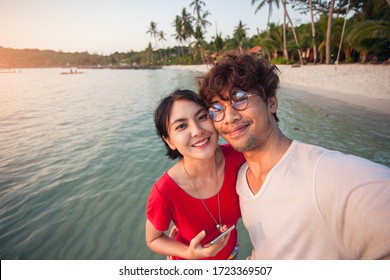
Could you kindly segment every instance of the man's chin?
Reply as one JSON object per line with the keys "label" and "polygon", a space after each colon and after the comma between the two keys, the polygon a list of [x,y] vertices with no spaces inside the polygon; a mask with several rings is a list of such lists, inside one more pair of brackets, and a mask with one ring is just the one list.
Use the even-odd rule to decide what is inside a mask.
{"label": "man's chin", "polygon": [[249,139],[246,141],[232,141],[230,142],[228,141],[236,151],[244,153],[244,152],[248,152],[256,149],[256,145],[258,142],[254,139]]}
{"label": "man's chin", "polygon": [[232,142],[230,143],[233,148],[237,151],[239,152],[243,152],[247,151],[247,147],[246,146],[239,143],[236,143]]}

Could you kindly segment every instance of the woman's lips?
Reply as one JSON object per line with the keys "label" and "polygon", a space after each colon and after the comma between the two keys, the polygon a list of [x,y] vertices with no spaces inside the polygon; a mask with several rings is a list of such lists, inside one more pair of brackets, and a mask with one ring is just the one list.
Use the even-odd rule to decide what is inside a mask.
{"label": "woman's lips", "polygon": [[210,138],[211,137],[207,138],[196,143],[191,146],[195,147],[201,147],[205,145],[209,142]]}

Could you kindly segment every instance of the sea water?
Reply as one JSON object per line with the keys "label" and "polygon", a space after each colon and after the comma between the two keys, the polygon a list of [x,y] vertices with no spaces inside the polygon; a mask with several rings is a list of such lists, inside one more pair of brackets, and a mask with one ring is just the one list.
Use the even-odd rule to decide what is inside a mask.
{"label": "sea water", "polygon": [[[24,69],[20,73],[0,74],[0,259],[91,259],[95,260],[152,259],[164,259],[146,248],[144,233],[146,200],[152,184],[173,163],[164,156],[164,145],[156,135],[153,123],[153,111],[160,98],[176,89],[196,89],[194,78],[201,74],[196,72],[171,70],[84,70],[84,74],[72,75],[60,75],[61,69]],[[298,140],[365,157],[390,167],[390,115],[376,113],[294,90],[283,88],[279,92],[279,125],[286,135]],[[251,253],[251,245],[241,221],[238,226],[241,246],[239,258],[243,259]]]}

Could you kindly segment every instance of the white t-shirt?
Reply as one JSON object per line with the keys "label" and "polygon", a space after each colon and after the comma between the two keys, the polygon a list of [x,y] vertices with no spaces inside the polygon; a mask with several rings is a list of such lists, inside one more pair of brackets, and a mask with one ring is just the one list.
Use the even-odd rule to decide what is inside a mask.
{"label": "white t-shirt", "polygon": [[362,158],[328,150],[320,147],[293,141],[289,149],[269,173],[257,194],[251,192],[246,180],[247,162],[242,166],[239,172],[237,182],[237,190],[240,200],[243,223],[249,233],[253,248],[252,259],[373,259],[390,258],[390,169]]}

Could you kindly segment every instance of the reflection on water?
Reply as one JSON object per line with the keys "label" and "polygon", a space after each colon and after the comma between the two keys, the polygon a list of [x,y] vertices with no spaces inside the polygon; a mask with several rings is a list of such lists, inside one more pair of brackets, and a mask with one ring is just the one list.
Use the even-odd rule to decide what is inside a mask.
{"label": "reflection on water", "polygon": [[[199,73],[169,70],[85,70],[83,75],[60,75],[61,69],[28,69],[19,74],[0,75],[0,259],[163,259],[146,248],[144,239],[145,203],[151,184],[173,163],[164,156],[164,146],[156,135],[153,124],[153,110],[162,96],[178,88],[196,89],[194,79]],[[390,166],[390,142],[389,115],[374,113],[304,94],[282,89],[279,95],[279,109],[280,127],[291,138],[362,156],[383,164]],[[243,227],[239,224],[241,250],[240,259],[250,254],[250,244]]]}
{"label": "reflection on water", "polygon": [[351,154],[364,157],[379,163],[390,166],[390,114],[385,114],[373,112],[334,100],[330,100],[322,97],[310,95],[306,93],[302,92],[297,93],[296,90],[282,88],[279,93],[279,115],[281,120],[280,127],[289,137],[308,143],[316,144],[331,149],[339,150]]}

